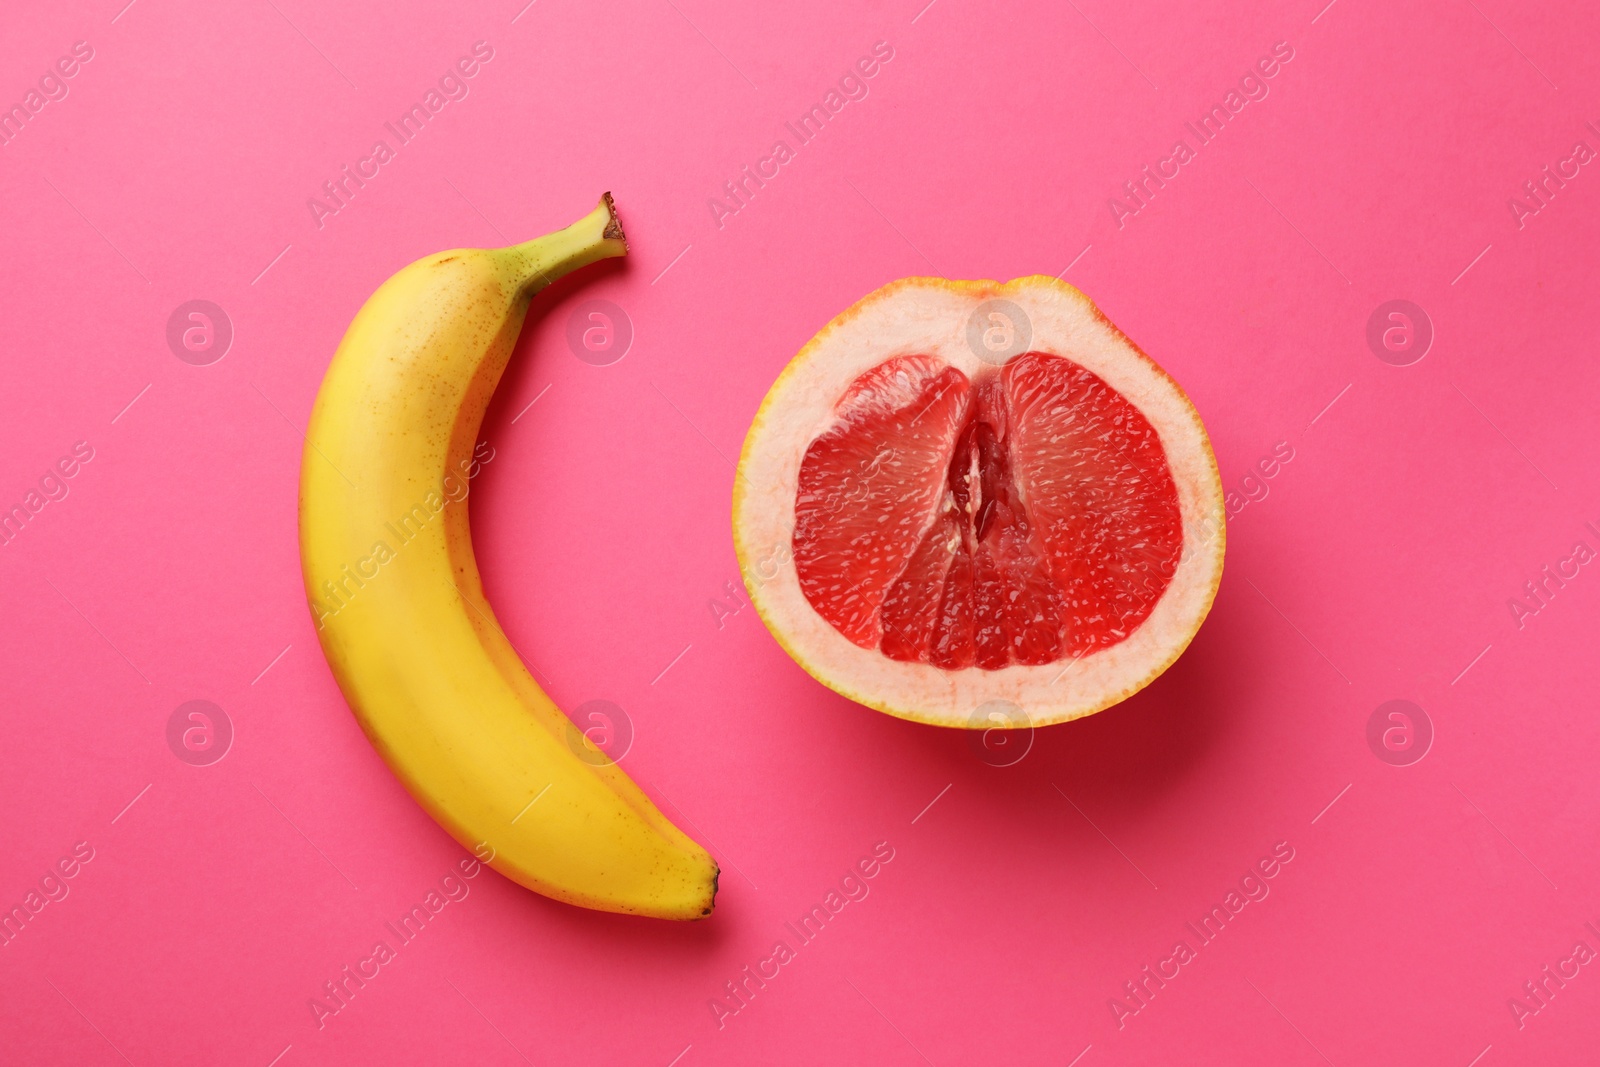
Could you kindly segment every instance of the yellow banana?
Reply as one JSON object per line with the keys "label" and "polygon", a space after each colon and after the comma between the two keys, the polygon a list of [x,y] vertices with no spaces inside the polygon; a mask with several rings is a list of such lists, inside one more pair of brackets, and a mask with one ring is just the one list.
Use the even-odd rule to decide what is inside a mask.
{"label": "yellow banana", "polygon": [[627,252],[623,233],[607,193],[596,210],[566,229],[506,249],[456,249],[424,257],[390,277],[361,307],[332,360],[311,414],[300,475],[300,545],[305,585],[325,657],[367,737],[415,798],[453,837],[511,880],[547,896],[583,907],[675,919],[696,919],[711,912],[719,870],[709,854],[671,823],[623,771],[589,745],[531,677],[485,600],[470,537],[465,487],[484,457],[475,448],[483,414],[512,352],[533,293],[573,269]]}

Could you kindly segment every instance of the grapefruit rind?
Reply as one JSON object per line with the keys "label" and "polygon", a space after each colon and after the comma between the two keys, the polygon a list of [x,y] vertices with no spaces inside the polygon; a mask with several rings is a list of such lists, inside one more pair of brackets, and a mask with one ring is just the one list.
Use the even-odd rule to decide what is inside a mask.
{"label": "grapefruit rind", "polygon": [[[1076,287],[1047,276],[1028,276],[1007,283],[908,277],[878,289],[833,319],[792,359],[767,394],[745,439],[733,491],[733,535],[741,573],[758,615],[785,651],[818,681],[853,701],[897,717],[949,727],[991,727],[975,710],[994,701],[1009,701],[1036,727],[1088,716],[1128,698],[1154,680],[1183,653],[1210,609],[1220,583],[1225,545],[1223,493],[1215,457],[1199,415],[1177,382],[1127,338]],[[1032,350],[1067,357],[1094,373],[1138,407],[1161,437],[1178,495],[1184,537],[1181,557],[1167,588],[1144,623],[1121,643],[1071,659],[1041,665],[947,671],[926,663],[897,661],[853,643],[816,612],[802,593],[791,552],[799,469],[808,445],[833,422],[834,404],[854,378],[893,356],[931,354],[973,378],[985,364],[968,344],[967,321],[980,303],[1005,299],[1021,308],[1032,326]]]}

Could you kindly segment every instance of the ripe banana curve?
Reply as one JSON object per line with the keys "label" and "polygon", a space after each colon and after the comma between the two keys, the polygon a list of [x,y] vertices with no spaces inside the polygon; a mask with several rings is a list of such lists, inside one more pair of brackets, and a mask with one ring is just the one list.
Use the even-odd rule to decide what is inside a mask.
{"label": "ripe banana curve", "polygon": [[698,919],[712,911],[719,869],[708,853],[670,822],[626,774],[596,749],[573,741],[577,730],[532,678],[486,601],[471,542],[465,486],[487,457],[477,444],[481,421],[522,327],[531,296],[556,278],[600,259],[624,255],[627,245],[608,192],[595,210],[566,229],[506,249],[455,249],[424,257],[390,277],[359,310],[332,360],[311,414],[301,468],[300,545],[305,586],[322,647],[333,674],[367,737],[411,794],[454,838],[512,880],[546,896],[588,908],[673,919]]}

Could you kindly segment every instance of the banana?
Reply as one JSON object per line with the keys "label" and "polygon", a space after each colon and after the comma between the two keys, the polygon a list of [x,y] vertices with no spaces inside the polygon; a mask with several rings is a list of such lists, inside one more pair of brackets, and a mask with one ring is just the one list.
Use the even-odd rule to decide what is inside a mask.
{"label": "banana", "polygon": [[504,249],[456,249],[424,257],[390,277],[359,310],[334,356],[312,411],[302,461],[299,507],[302,572],[321,646],[338,684],[368,739],[424,809],[453,837],[511,880],[549,897],[588,908],[674,919],[697,919],[711,912],[720,871],[710,855],[669,821],[627,775],[581,736],[528,672],[485,599],[470,536],[465,486],[491,454],[477,446],[481,420],[518,337],[533,293],[570,271],[627,250],[609,192],[594,211],[566,229]]}

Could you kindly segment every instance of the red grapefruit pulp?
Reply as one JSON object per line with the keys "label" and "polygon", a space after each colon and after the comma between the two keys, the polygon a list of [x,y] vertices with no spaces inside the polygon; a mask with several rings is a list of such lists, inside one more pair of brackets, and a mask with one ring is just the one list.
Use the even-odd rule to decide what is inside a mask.
{"label": "red grapefruit pulp", "polygon": [[[1072,288],[1053,279],[1027,278],[1003,285],[909,278],[871,295],[818,333],[774,385],[748,436],[735,491],[735,538],[747,584],[764,622],[802,666],[840,692],[892,714],[965,726],[973,710],[995,699],[1015,703],[1035,725],[1075,717],[1108,706],[1148,683],[1183,650],[1209,608],[1222,565],[1221,488],[1203,427],[1180,388]],[[997,307],[1005,320],[1020,318],[1022,339],[993,352],[974,342],[973,318],[995,318]]]}
{"label": "red grapefruit pulp", "polygon": [[851,641],[897,660],[926,662],[945,669],[1045,664],[1120,642],[1144,620],[1173,575],[1183,542],[1177,495],[1159,437],[1140,411],[1091,372],[1065,358],[1030,351],[997,368],[984,367],[977,381],[924,355],[893,357],[852,382],[836,408],[838,422],[809,445],[800,469],[792,546],[801,589],[814,609]]}

